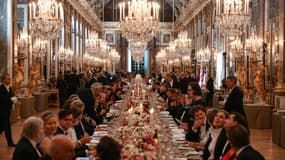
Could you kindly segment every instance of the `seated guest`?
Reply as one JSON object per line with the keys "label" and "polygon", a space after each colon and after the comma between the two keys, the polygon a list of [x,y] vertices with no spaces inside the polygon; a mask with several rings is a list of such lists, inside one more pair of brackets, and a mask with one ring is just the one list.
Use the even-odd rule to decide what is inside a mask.
{"label": "seated guest", "polygon": [[[226,120],[224,126],[225,130],[226,129],[239,125],[243,125],[248,131],[249,133],[248,123],[244,116],[241,114],[237,112],[232,112]],[[231,149],[231,147],[228,139],[224,147],[223,146],[222,158],[220,159],[224,160],[228,160],[228,158],[233,156],[234,155],[234,151],[235,150]]]}
{"label": "seated guest", "polygon": [[232,148],[232,150],[236,153],[231,157],[228,159],[245,160],[265,160],[265,158],[251,146],[250,147],[250,143],[248,129],[242,125],[237,125],[228,129],[227,130],[227,136]]}
{"label": "seated guest", "polygon": [[51,159],[52,160],[72,160],[75,158],[75,154],[74,150],[75,148],[74,144],[71,140],[71,139],[64,135],[56,135],[52,140],[49,146],[49,155]]}
{"label": "seated guest", "polygon": [[73,125],[70,129],[70,135],[71,139],[75,142],[76,146],[75,146],[76,148],[81,146],[82,145],[87,143],[91,141],[90,140],[89,135],[85,132],[84,127],[80,125],[80,124],[82,120],[83,112],[80,108],[76,107],[74,107],[70,109],[72,113],[73,119]]}
{"label": "seated guest", "polygon": [[95,98],[98,94],[99,93],[101,92],[103,88],[102,89],[102,84],[96,82],[91,85],[91,88],[80,89],[78,92],[78,95],[85,106],[84,110],[84,114],[85,114],[94,120],[96,120],[96,114],[93,109],[94,108]]}
{"label": "seated guest", "polygon": [[201,105],[205,107],[206,105],[205,101],[202,98],[202,92],[200,87],[198,83],[192,82],[193,83],[189,83],[188,86],[188,97],[190,97],[192,101],[189,105],[192,106],[197,105]]}
{"label": "seated guest", "polygon": [[70,134],[69,131],[70,133],[69,129],[72,127],[73,115],[72,117],[72,112],[68,109],[62,109],[64,110],[60,110],[58,114],[58,128],[57,126],[56,134],[62,134],[66,135]]}
{"label": "seated guest", "polygon": [[248,123],[245,117],[241,114],[237,112],[232,112],[226,120],[225,123],[224,128],[229,128],[235,126],[239,124],[244,126],[249,132]]}
{"label": "seated guest", "polygon": [[196,106],[192,108],[191,111],[194,116],[194,124],[190,127],[188,132],[186,135],[186,140],[194,142],[200,142],[205,138],[206,134],[206,133],[210,127],[210,125],[207,120],[206,117],[206,112],[207,112],[205,108],[201,106]]}
{"label": "seated guest", "polygon": [[227,141],[226,132],[224,128],[223,128],[225,121],[225,120],[228,116],[228,113],[223,110],[218,110],[218,111],[215,116],[213,122],[213,124],[209,129],[205,138],[202,142],[203,143],[196,143],[194,142],[189,145],[199,150],[203,150],[203,154],[202,156],[203,160],[217,160],[220,158],[224,146]]}
{"label": "seated guest", "polygon": [[55,114],[49,111],[45,111],[41,116],[42,121],[43,119],[44,125],[44,135],[40,143],[39,147],[40,151],[44,154],[47,154],[48,149],[48,145],[49,145],[56,131],[57,127],[57,119]]}
{"label": "seated guest", "polygon": [[[69,109],[75,107],[79,107],[84,113],[85,106],[83,102],[81,100],[78,95],[72,94],[74,95],[71,95],[65,103],[64,106],[65,109]],[[86,114],[84,115],[83,116],[82,121],[80,125],[83,125],[86,132],[90,135],[92,135],[94,131],[94,128],[96,128],[96,122]]]}
{"label": "seated guest", "polygon": [[[188,84],[188,94],[186,98],[186,104],[184,107],[184,111],[181,116],[182,122],[186,122],[180,125],[180,128],[182,128],[187,131],[189,130],[189,124],[191,127],[191,120],[193,120],[193,116],[190,109],[195,106],[198,105],[205,107],[206,105],[206,104],[202,99],[202,92],[198,83],[193,82]],[[190,100],[188,98],[189,96]]]}
{"label": "seated guest", "polygon": [[[63,109],[65,110],[61,110],[58,114],[58,125],[57,129],[56,134],[63,134],[72,139],[73,139],[75,133],[74,133],[72,128],[73,126],[73,115],[71,110],[69,109]],[[87,146],[82,145],[88,141],[90,141],[89,137],[86,138],[84,137],[76,141],[74,141],[74,145],[76,148],[75,152],[76,156],[85,156],[89,154],[95,154],[92,152],[86,152]]]}
{"label": "seated guest", "polygon": [[96,149],[97,156],[98,160],[120,160],[121,156],[120,155],[120,148],[121,148],[120,144],[113,139],[109,137],[105,136],[101,138],[100,141],[97,146]]}
{"label": "seated guest", "polygon": [[34,117],[32,116],[25,120],[23,124],[23,130],[22,128],[21,138],[16,146],[16,148],[13,154],[13,160],[36,160],[40,159],[41,155],[41,154],[37,148],[37,143],[39,143],[43,134],[43,122],[40,118]]}
{"label": "seated guest", "polygon": [[[85,133],[89,133],[87,134],[92,135],[94,131],[94,129],[96,126],[96,121],[95,121],[86,115],[82,115],[81,122],[78,122],[78,124],[74,126],[75,128],[78,132],[76,133],[77,135],[77,137],[81,138]],[[69,107],[70,108],[79,108],[82,113],[84,112],[84,107],[85,109],[84,103],[79,99],[72,101]]]}

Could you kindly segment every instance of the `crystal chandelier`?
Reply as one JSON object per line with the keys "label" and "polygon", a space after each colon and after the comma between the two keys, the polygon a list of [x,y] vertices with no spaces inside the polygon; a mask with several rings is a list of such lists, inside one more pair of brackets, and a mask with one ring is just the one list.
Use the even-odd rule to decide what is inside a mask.
{"label": "crystal chandelier", "polygon": [[179,54],[183,56],[183,55],[187,55],[187,52],[188,54],[191,48],[191,39],[188,38],[188,34],[187,31],[183,31],[178,34],[178,38],[174,40],[175,46],[178,53],[179,51]]}
{"label": "crystal chandelier", "polygon": [[17,45],[20,49],[19,50],[20,54],[25,54],[29,44],[30,44],[31,39],[32,38],[28,35],[27,30],[22,30],[19,35],[17,39]]}
{"label": "crystal chandelier", "polygon": [[30,36],[28,35],[27,30],[22,30],[19,35],[17,41],[17,43],[18,47],[23,48],[27,48],[30,40]]}
{"label": "crystal chandelier", "polygon": [[158,62],[160,64],[166,63],[167,61],[167,54],[165,49],[163,47],[158,53],[156,56],[157,61],[155,62]]}
{"label": "crystal chandelier", "polygon": [[46,46],[47,42],[43,40],[38,39],[37,38],[33,44],[33,46],[32,50],[34,58],[40,58],[44,56],[45,56],[46,50],[47,52]]}
{"label": "crystal chandelier", "polygon": [[110,54],[110,59],[112,62],[119,63],[120,59],[120,55],[119,54],[115,49],[111,49]]}
{"label": "crystal chandelier", "polygon": [[155,36],[159,29],[159,11],[160,5],[156,2],[149,2],[146,0],[128,0],[128,2],[122,2],[119,4],[120,14],[120,29],[121,31],[123,36],[127,39],[131,41],[136,41],[134,42],[141,41],[148,42],[151,38]]}
{"label": "crystal chandelier", "polygon": [[263,41],[262,39],[255,36],[256,35],[251,35],[247,40],[246,38],[246,42],[245,47],[248,52],[249,52],[249,56],[253,58],[260,59],[262,56],[262,52],[261,54],[263,46]]}
{"label": "crystal chandelier", "polygon": [[241,34],[245,24],[247,24],[249,17],[249,0],[216,0],[216,25],[220,30],[221,31],[230,35],[231,36],[239,35]]}
{"label": "crystal chandelier", "polygon": [[183,64],[188,65],[186,64],[191,64],[191,58],[188,54],[188,56],[183,56],[182,59],[181,59]]}
{"label": "crystal chandelier", "polygon": [[95,31],[91,31],[89,35],[88,39],[86,39],[86,49],[89,53],[98,52],[100,48],[100,40],[97,32]]}
{"label": "crystal chandelier", "polygon": [[35,37],[43,39],[55,39],[59,37],[59,33],[64,24],[62,19],[61,18],[63,15],[63,11],[62,4],[58,1],[60,0],[32,0],[29,4],[29,12],[30,16],[29,21],[29,28],[33,37]]}
{"label": "crystal chandelier", "polygon": [[240,39],[241,38],[237,38],[230,43],[230,47],[233,53],[234,53],[234,57],[235,57],[237,58],[242,56],[243,50],[243,45]]}
{"label": "crystal chandelier", "polygon": [[69,62],[71,63],[72,61],[74,52],[69,48],[66,48],[60,47],[58,52],[59,60],[62,61]]}
{"label": "crystal chandelier", "polygon": [[203,63],[204,62],[208,62],[210,60],[211,52],[209,48],[208,47],[205,49],[200,49],[197,53],[197,61]]}

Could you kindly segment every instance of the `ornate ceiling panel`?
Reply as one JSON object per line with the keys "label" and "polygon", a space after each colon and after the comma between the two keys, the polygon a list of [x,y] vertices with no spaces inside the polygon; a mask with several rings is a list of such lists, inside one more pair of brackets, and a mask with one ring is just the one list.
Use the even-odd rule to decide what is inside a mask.
{"label": "ornate ceiling panel", "polygon": [[[170,9],[168,8],[174,8],[174,12],[176,23],[175,21],[176,27],[185,26],[192,18],[190,17],[192,17],[199,13],[211,0],[156,0],[159,1],[161,5],[165,4],[164,14],[163,19],[160,20],[163,22],[169,22],[173,20],[172,16],[173,15],[168,12],[173,12],[172,9],[168,10]],[[103,5],[105,8],[105,18],[108,22],[108,17],[106,17],[106,16],[110,15],[114,17],[114,15],[118,14],[116,12],[118,12],[116,7],[113,6],[120,2],[123,0],[85,0],[91,7],[98,17],[102,17],[101,18],[102,21]],[[111,18],[116,21],[117,20],[117,16],[116,15],[115,18]],[[115,12],[115,13],[111,13],[111,12]],[[109,10],[107,9],[110,8]]]}

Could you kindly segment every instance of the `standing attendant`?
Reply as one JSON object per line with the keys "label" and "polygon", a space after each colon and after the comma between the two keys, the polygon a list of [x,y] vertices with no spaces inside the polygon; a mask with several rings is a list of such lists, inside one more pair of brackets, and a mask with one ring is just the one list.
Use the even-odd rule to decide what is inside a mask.
{"label": "standing attendant", "polygon": [[225,104],[225,110],[229,112],[229,113],[233,112],[237,112],[245,116],[246,117],[243,106],[243,93],[239,87],[237,85],[237,78],[233,76],[228,76],[226,82],[227,88],[229,89],[229,93],[230,93]]}
{"label": "standing attendant", "polygon": [[12,138],[11,129],[10,116],[13,103],[17,101],[17,100],[16,96],[15,98],[13,92],[10,86],[11,78],[9,74],[7,73],[6,73],[2,75],[2,83],[0,86],[0,127],[0,135],[4,130],[8,146],[13,147],[15,147],[15,145]]}

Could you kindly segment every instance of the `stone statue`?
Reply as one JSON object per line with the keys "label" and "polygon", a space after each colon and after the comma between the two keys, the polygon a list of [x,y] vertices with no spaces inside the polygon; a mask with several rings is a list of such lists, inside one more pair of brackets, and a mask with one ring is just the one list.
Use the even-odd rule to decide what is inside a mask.
{"label": "stone statue", "polygon": [[13,65],[13,69],[14,73],[12,74],[14,74],[13,87],[15,94],[17,95],[22,83],[24,79],[24,64],[25,56],[19,56],[15,58],[19,59],[18,60],[18,63],[14,63]]}
{"label": "stone statue", "polygon": [[253,84],[257,92],[260,96],[261,97],[263,102],[267,104],[269,103],[269,98],[267,94],[265,93],[264,86],[264,79],[265,67],[262,65],[260,65],[256,70],[253,75]]}
{"label": "stone statue", "polygon": [[250,99],[250,95],[251,96],[248,90],[247,89],[247,70],[245,66],[239,66],[238,71],[238,77],[240,84],[240,86],[243,92],[246,99]]}
{"label": "stone statue", "polygon": [[40,80],[40,74],[41,60],[37,59],[35,60],[35,64],[34,66],[30,66],[30,76],[29,87],[29,91],[28,96],[31,96],[37,85],[39,80]]}

